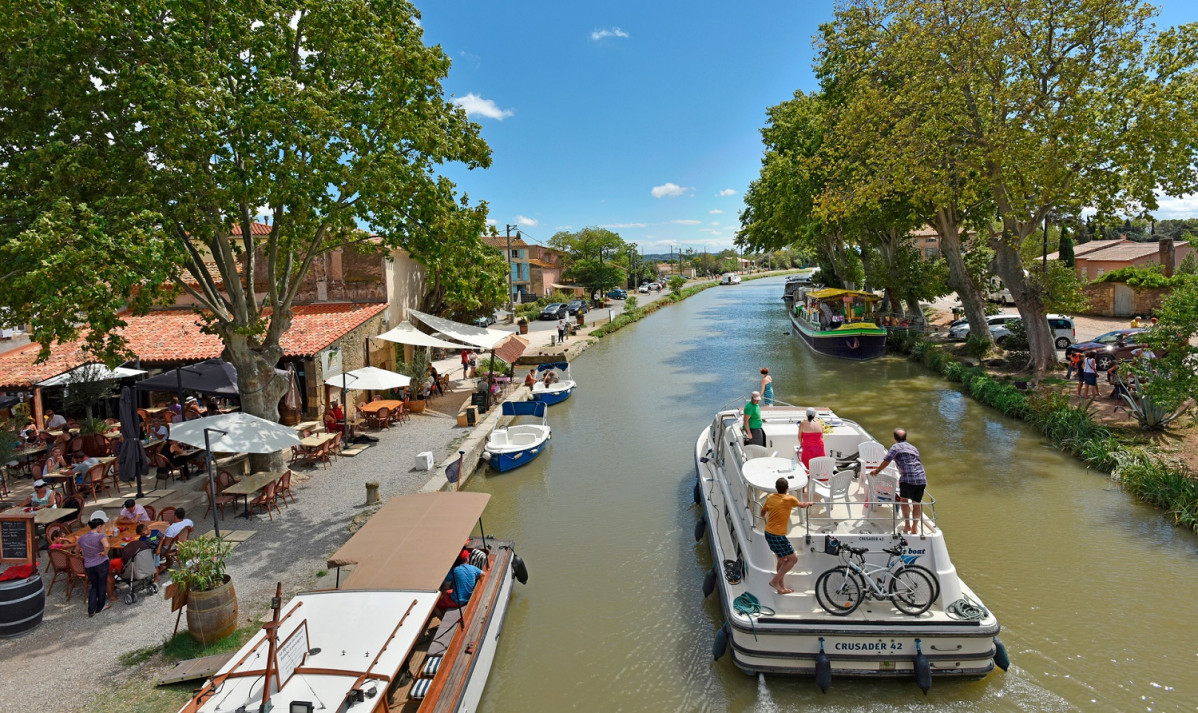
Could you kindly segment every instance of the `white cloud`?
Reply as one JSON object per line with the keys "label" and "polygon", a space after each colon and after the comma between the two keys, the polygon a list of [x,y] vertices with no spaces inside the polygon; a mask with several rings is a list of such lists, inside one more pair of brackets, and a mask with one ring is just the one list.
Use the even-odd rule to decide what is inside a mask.
{"label": "white cloud", "polygon": [[709,211],[709,214],[716,215],[721,214],[724,212],[721,210],[717,209],[713,209]]}
{"label": "white cloud", "polygon": [[555,230],[562,231],[568,231],[572,230],[572,225],[559,225],[555,227]]}
{"label": "white cloud", "polygon": [[726,197],[736,195],[736,191],[732,189],[724,189],[715,194],[719,197]]}
{"label": "white cloud", "polygon": [[653,187],[651,191],[652,196],[659,199],[665,197],[677,197],[683,195],[690,188],[685,188],[672,183],[668,182],[662,185]]}
{"label": "white cloud", "polygon": [[1176,197],[1158,195],[1158,209],[1152,212],[1157,219],[1177,219],[1198,217],[1198,193]]}
{"label": "white cloud", "polygon": [[269,217],[273,216],[273,212],[271,206],[263,204],[265,205],[260,206],[257,208],[256,217]]}
{"label": "white cloud", "polygon": [[264,26],[264,21],[256,20],[251,23],[250,28],[252,29],[256,29],[260,28]]}
{"label": "white cloud", "polygon": [[682,225],[697,225],[701,223],[701,221],[697,220],[677,219],[669,221],[671,224]]}
{"label": "white cloud", "polygon": [[515,218],[517,225],[527,227],[535,227],[539,225],[539,221],[538,220],[521,215],[517,215]]}
{"label": "white cloud", "polygon": [[713,226],[718,226],[722,224],[718,221],[713,221],[709,224]]}
{"label": "white cloud", "polygon": [[600,226],[607,229],[622,229],[643,228],[648,227],[646,223],[618,223],[616,224],[609,224]]}
{"label": "white cloud", "polygon": [[491,218],[487,218],[485,222],[489,226],[497,226],[497,222],[496,219]]}
{"label": "white cloud", "polygon": [[470,92],[464,97],[453,99],[454,104],[463,108],[468,116],[479,115],[488,118],[500,120],[513,115],[514,111],[499,108],[493,100],[487,99]]}
{"label": "white cloud", "polygon": [[592,31],[590,36],[593,41],[599,41],[609,37],[626,38],[630,38],[630,34],[618,27],[612,27],[614,28]]}

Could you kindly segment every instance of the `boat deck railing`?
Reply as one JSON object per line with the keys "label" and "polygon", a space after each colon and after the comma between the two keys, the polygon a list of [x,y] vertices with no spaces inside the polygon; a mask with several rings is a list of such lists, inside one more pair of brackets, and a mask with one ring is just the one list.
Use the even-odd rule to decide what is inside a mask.
{"label": "boat deck railing", "polygon": [[[827,501],[818,500],[809,508],[792,512],[792,519],[797,517],[802,532],[806,536],[840,532],[845,533],[874,534],[899,533],[905,521],[900,508],[904,504],[891,499],[869,500],[858,490],[858,496],[862,499],[853,499],[852,487],[848,502],[842,499]],[[935,498],[925,491],[923,503],[908,502],[907,506],[922,505],[922,515],[916,523],[917,535],[931,534],[938,531]],[[765,498],[770,494],[763,491],[759,491],[749,500],[751,521],[754,529],[763,532],[766,522],[760,514]],[[806,491],[802,493],[794,493],[800,500],[811,501],[811,493]],[[858,489],[864,487],[858,483]]]}

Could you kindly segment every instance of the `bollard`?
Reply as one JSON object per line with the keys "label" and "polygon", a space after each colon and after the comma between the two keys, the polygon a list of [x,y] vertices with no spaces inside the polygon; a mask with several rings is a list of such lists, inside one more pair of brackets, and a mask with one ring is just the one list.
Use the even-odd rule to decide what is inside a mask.
{"label": "bollard", "polygon": [[379,495],[379,482],[366,482],[366,505],[372,505],[379,504],[381,501]]}
{"label": "bollard", "polygon": [[551,335],[550,338],[550,342],[549,346],[555,346],[556,342],[556,335]]}

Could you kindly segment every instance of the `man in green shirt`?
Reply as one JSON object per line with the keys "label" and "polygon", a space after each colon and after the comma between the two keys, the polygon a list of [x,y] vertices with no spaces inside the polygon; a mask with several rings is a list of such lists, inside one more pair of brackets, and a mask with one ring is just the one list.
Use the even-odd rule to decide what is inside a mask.
{"label": "man in green shirt", "polygon": [[766,446],[765,435],[762,426],[762,420],[760,407],[761,395],[759,391],[752,391],[750,400],[743,409],[744,417],[744,432],[749,438],[749,443],[762,446]]}

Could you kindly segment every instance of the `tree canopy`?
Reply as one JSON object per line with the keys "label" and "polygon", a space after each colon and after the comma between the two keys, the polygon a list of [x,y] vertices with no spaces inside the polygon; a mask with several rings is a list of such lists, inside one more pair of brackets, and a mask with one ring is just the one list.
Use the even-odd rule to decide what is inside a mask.
{"label": "tree canopy", "polygon": [[[86,332],[88,347],[110,363],[126,357],[118,332],[123,309],[139,313],[184,291],[197,303],[242,375],[243,404],[250,412],[270,417],[286,382],[272,377],[296,292],[316,257],[339,247],[385,254],[402,247],[427,267],[432,288],[426,306],[470,308],[502,296],[504,261],[482,244],[486,205],[471,205],[437,169],[447,161],[485,168],[491,160],[478,126],[444,96],[440,83],[451,64],[440,48],[424,45],[416,7],[402,0],[248,0],[233,2],[91,0],[87,2],[12,4],[0,20],[0,112],[0,257],[5,287],[0,303],[9,322],[32,324],[34,338],[46,345]],[[251,225],[260,214],[269,220],[269,234],[256,234]]]}
{"label": "tree canopy", "polygon": [[627,245],[617,233],[607,229],[595,227],[587,227],[575,232],[560,231],[552,236],[549,241],[550,246],[562,252],[564,256],[565,278],[585,287],[588,293],[605,292],[623,282],[629,271],[619,263],[627,258],[626,251]]}

